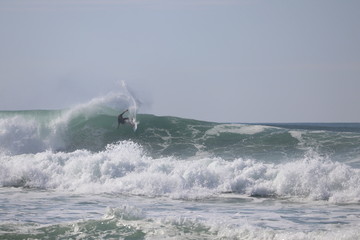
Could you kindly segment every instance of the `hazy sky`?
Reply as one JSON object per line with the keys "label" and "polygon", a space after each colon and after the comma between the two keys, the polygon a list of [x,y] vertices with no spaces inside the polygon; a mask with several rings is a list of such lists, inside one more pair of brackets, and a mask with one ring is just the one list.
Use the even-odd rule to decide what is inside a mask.
{"label": "hazy sky", "polygon": [[360,0],[342,0],[178,0],[0,0],[0,110],[65,108],[77,103],[86,102],[93,98],[107,93],[115,88],[118,81],[124,80],[144,103],[141,112],[216,121],[237,122],[328,122],[347,121],[360,122]]}

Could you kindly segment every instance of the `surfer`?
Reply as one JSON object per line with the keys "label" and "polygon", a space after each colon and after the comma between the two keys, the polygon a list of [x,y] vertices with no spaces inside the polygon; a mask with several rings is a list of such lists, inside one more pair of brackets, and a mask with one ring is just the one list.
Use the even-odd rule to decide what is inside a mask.
{"label": "surfer", "polygon": [[119,128],[120,124],[124,124],[127,123],[133,126],[134,126],[133,122],[128,118],[127,117],[123,117],[123,116],[127,111],[128,113],[128,109],[127,109],[118,116],[118,124],[117,128]]}

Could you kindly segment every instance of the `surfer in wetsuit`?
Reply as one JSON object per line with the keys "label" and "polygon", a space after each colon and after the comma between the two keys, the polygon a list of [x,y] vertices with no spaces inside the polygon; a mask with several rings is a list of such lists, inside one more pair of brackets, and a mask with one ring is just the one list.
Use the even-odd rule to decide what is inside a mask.
{"label": "surfer in wetsuit", "polygon": [[129,109],[127,109],[118,116],[118,124],[117,128],[119,128],[120,124],[130,123],[129,120],[129,118],[125,117],[124,119],[123,114],[124,114],[129,111],[127,110]]}

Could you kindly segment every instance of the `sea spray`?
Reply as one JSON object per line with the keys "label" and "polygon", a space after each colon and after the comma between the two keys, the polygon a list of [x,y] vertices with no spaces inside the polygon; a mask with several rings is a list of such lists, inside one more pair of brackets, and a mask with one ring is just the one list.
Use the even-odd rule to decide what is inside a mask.
{"label": "sea spray", "polygon": [[137,127],[137,125],[141,122],[138,122],[136,117],[140,106],[140,102],[130,90],[125,81],[120,81],[121,91],[123,92],[124,96],[126,96],[126,101],[128,102],[128,106],[127,108],[129,111],[129,117],[133,126],[134,131],[136,131]]}

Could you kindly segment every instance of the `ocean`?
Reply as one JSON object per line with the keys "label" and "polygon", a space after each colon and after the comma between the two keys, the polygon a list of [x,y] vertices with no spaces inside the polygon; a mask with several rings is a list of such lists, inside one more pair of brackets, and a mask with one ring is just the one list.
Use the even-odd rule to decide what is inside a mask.
{"label": "ocean", "polygon": [[360,123],[220,123],[181,118],[173,116],[157,116],[149,114],[137,114],[134,105],[129,114],[139,122],[136,132],[130,125],[121,125],[117,130],[117,116],[126,106],[125,98],[108,95],[68,109],[56,110],[0,111],[0,239],[267,239],[360,239]]}

